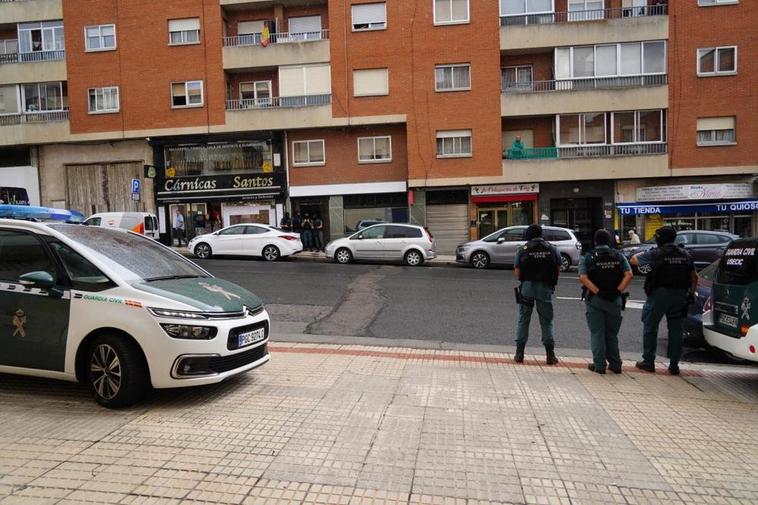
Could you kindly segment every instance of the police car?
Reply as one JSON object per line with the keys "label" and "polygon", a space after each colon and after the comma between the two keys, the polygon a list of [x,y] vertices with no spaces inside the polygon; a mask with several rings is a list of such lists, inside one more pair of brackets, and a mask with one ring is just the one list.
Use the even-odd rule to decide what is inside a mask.
{"label": "police car", "polygon": [[38,223],[0,218],[0,372],[76,381],[89,385],[97,401],[107,407],[122,407],[138,402],[149,387],[160,388],[191,386],[214,383],[265,364],[269,359],[267,347],[271,321],[260,300],[250,292],[232,283],[217,278],[168,248],[144,236],[123,230],[58,223]]}

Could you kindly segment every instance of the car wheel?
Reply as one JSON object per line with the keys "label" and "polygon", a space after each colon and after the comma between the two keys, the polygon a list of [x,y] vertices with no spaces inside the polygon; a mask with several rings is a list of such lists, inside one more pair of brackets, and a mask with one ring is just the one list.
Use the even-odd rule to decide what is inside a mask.
{"label": "car wheel", "polygon": [[571,266],[571,261],[569,257],[565,255],[561,255],[561,259],[560,270],[562,272],[568,272]]}
{"label": "car wheel", "polygon": [[650,273],[651,269],[651,265],[641,265],[637,267],[637,271],[642,275],[646,275]]}
{"label": "car wheel", "polygon": [[212,250],[209,244],[202,242],[195,246],[194,251],[195,256],[201,259],[209,259],[212,255]]}
{"label": "car wheel", "polygon": [[277,261],[280,257],[280,251],[276,246],[272,245],[268,245],[263,248],[262,255],[265,260],[270,262]]}
{"label": "car wheel", "polygon": [[412,249],[405,254],[404,259],[404,264],[410,266],[418,266],[422,264],[424,260],[422,254],[418,250]]}
{"label": "car wheel", "polygon": [[142,399],[148,388],[148,370],[143,357],[134,344],[117,335],[111,334],[106,334],[97,337],[91,346],[88,355],[88,384],[92,391],[97,402],[102,405],[109,408],[116,408],[130,406]]}
{"label": "car wheel", "polygon": [[351,263],[353,259],[352,254],[349,249],[345,248],[339,248],[335,253],[335,259],[338,263],[342,264],[346,264]]}
{"label": "car wheel", "polygon": [[484,269],[488,267],[490,263],[490,259],[489,255],[485,252],[481,251],[476,251],[471,255],[470,260],[470,264],[475,268],[480,269]]}

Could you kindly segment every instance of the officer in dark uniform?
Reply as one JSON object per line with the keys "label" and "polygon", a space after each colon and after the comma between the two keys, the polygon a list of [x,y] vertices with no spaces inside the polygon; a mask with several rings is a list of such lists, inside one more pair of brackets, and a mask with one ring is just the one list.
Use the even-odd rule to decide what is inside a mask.
{"label": "officer in dark uniform", "polygon": [[542,229],[540,225],[534,224],[528,227],[525,233],[526,244],[517,251],[515,262],[515,275],[521,283],[520,288],[519,316],[517,328],[517,348],[514,360],[519,363],[524,362],[524,351],[528,338],[529,326],[533,309],[536,306],[542,333],[542,341],[546,351],[546,364],[553,365],[559,362],[554,351],[554,341],[552,332],[553,324],[553,314],[552,295],[557,284],[561,261],[560,255],[557,249],[542,238]]}
{"label": "officer in dark uniform", "polygon": [[632,265],[639,266],[648,265],[652,268],[645,281],[645,289],[647,299],[642,311],[643,331],[643,351],[642,360],[636,363],[636,368],[654,373],[657,344],[657,334],[660,321],[665,316],[667,320],[668,338],[669,372],[674,375],[679,375],[679,362],[682,353],[683,331],[683,320],[686,316],[688,306],[692,301],[698,280],[692,260],[687,251],[675,245],[676,231],[673,227],[665,226],[656,231],[655,239],[658,247],[634,256],[631,261]]}
{"label": "officer in dark uniform", "polygon": [[623,293],[633,277],[629,263],[623,255],[612,247],[613,238],[607,230],[601,229],[594,234],[595,248],[581,258],[579,266],[579,279],[586,290],[586,317],[591,336],[591,348],[594,362],[588,365],[588,369],[599,374],[606,374],[606,361],[611,372],[622,373],[622,363],[619,350],[618,335],[622,321]]}

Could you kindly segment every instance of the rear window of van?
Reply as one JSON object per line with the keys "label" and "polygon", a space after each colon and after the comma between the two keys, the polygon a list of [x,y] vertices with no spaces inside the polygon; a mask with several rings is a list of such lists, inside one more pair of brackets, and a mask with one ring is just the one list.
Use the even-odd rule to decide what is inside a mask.
{"label": "rear window of van", "polygon": [[719,265],[716,282],[720,284],[739,285],[746,285],[754,282],[758,282],[758,239],[734,240],[727,248],[724,253]]}

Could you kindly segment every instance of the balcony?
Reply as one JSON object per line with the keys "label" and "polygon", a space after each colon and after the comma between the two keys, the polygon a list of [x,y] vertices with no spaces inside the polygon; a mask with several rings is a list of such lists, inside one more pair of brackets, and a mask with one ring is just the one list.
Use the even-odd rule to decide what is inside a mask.
{"label": "balcony", "polygon": [[260,33],[223,38],[223,54],[224,68],[228,70],[261,67],[275,67],[281,65],[303,64],[327,62],[331,59],[328,37],[328,29],[314,32],[294,33],[277,33],[271,34],[268,44],[263,46]]}
{"label": "balcony", "polygon": [[331,112],[331,94],[320,94],[300,96],[261,98],[256,99],[226,100],[226,124],[218,131],[259,130],[288,129],[328,126],[333,124]]}
{"label": "balcony", "polygon": [[[555,181],[575,181],[582,180],[657,177],[670,175],[667,143],[639,143],[635,144],[593,145],[533,148],[520,150],[506,149],[503,154],[503,182],[522,182],[526,180],[538,182]],[[518,164],[518,169],[514,169],[514,164]]]}
{"label": "balcony", "polygon": [[506,51],[518,50],[632,41],[639,40],[655,40],[668,39],[668,5],[652,5],[639,7],[629,7],[582,11],[542,13],[500,17],[500,49]]}
{"label": "balcony", "polygon": [[589,78],[525,82],[521,83],[505,82],[501,91],[501,116],[506,117],[541,115],[548,115],[558,113],[577,113],[587,110],[587,103],[592,103],[594,110],[618,111],[623,110],[661,109],[668,107],[668,87],[667,74],[653,74],[640,76],[625,76],[606,78]]}
{"label": "balcony", "polygon": [[18,23],[34,21],[39,21],[58,20],[63,18],[62,4],[62,0],[0,0],[0,17],[3,23]]}
{"label": "balcony", "polygon": [[17,145],[40,144],[65,141],[69,134],[68,110],[56,110],[58,111],[29,112],[6,115],[0,115],[0,145]]}
{"label": "balcony", "polygon": [[[65,59],[65,51],[61,50],[55,51],[44,51],[8,54],[0,54],[0,85],[31,82],[67,81],[67,71]],[[32,65],[26,63],[37,63]]]}

